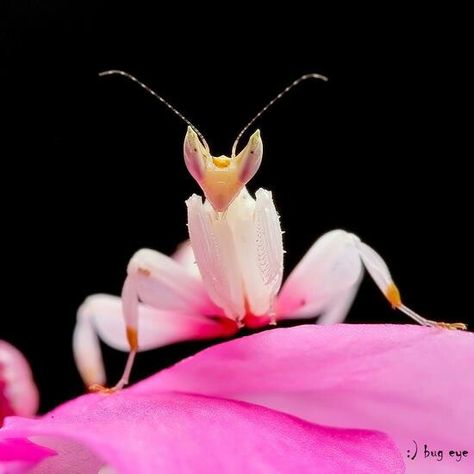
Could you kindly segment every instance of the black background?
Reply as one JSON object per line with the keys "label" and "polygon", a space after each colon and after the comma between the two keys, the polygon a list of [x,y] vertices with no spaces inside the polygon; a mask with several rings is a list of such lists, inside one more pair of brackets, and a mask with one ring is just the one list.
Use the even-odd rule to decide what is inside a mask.
{"label": "black background", "polygon": [[[184,199],[199,190],[186,171],[181,154],[186,125],[134,84],[119,78],[97,78],[97,72],[115,67],[133,73],[169,100],[204,133],[214,154],[228,154],[237,132],[261,106],[299,75],[313,71],[329,76],[329,83],[307,82],[290,93],[255,125],[261,129],[265,150],[262,168],[249,187],[252,192],[261,186],[272,190],[285,229],[286,269],[291,269],[320,234],[338,226],[354,232],[384,255],[408,305],[432,319],[472,322],[470,262],[471,177],[467,163],[473,151],[467,140],[467,121],[472,109],[469,43],[459,13],[440,11],[342,11],[330,18],[315,3],[313,12],[298,9],[257,13],[256,8],[229,4],[204,13],[196,6],[177,5],[179,12],[168,12],[170,5],[144,6],[97,2],[17,2],[2,2],[0,90],[2,125],[2,254],[3,282],[0,336],[19,347],[31,362],[42,396],[42,411],[84,390],[72,361],[71,338],[76,309],[87,295],[98,292],[120,293],[128,259],[139,247],[152,247],[169,254],[186,236]],[[408,323],[406,316],[392,311],[374,285],[366,279],[347,321]],[[135,381],[207,345],[190,342],[140,355],[134,375]],[[125,356],[104,347],[111,381],[120,374]]]}

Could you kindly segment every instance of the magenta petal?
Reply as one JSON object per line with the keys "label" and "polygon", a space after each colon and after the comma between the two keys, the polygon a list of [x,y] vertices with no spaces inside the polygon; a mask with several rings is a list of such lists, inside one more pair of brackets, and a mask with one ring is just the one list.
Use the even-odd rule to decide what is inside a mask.
{"label": "magenta petal", "polygon": [[[151,389],[179,390],[248,401],[286,412],[314,422],[332,426],[374,429],[388,433],[397,443],[411,472],[452,472],[474,472],[474,334],[408,325],[343,325],[325,326],[308,325],[287,329],[276,329],[217,345],[139,384],[135,389],[144,393]],[[414,439],[421,449],[444,450],[445,459],[440,463],[419,453],[413,461],[407,457],[414,454]],[[448,454],[450,450],[466,450],[470,453],[459,462]]]}
{"label": "magenta petal", "polygon": [[13,473],[20,472],[24,472],[33,467],[34,465],[48,457],[55,455],[55,451],[35,444],[25,439],[19,438],[10,438],[12,439],[0,440],[0,472]]}
{"label": "magenta petal", "polygon": [[0,441],[0,461],[13,461],[19,459],[23,461],[35,463],[45,458],[56,454],[53,450],[37,445],[27,440],[20,438],[12,438]]}
{"label": "magenta petal", "polygon": [[[403,471],[403,463],[397,449],[386,435],[372,431],[335,429],[321,426],[253,404],[181,393],[151,393],[147,395],[135,394],[133,388],[111,396],[91,395],[81,397],[36,420],[14,417],[7,419],[5,427],[0,432],[0,439],[26,437],[56,450],[59,455],[46,460],[39,466],[46,472],[96,472],[101,466],[109,465],[121,473],[212,473],[216,472],[237,473],[251,472],[270,473],[316,472],[327,473],[354,472],[395,473]],[[92,455],[78,457],[74,445],[84,452],[89,450]]]}

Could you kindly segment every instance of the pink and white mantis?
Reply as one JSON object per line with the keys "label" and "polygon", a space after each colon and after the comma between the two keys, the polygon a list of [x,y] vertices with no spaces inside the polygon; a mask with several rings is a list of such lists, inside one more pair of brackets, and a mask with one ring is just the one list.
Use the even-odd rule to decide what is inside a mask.
{"label": "pink and white mantis", "polygon": [[194,194],[186,201],[190,242],[185,244],[171,257],[149,249],[139,250],[130,260],[121,298],[109,295],[95,295],[88,297],[79,310],[73,341],[76,363],[85,382],[94,389],[104,390],[105,374],[99,346],[98,336],[111,346],[121,350],[129,350],[129,357],[121,379],[111,390],[118,390],[127,384],[136,353],[139,349],[145,350],[184,340],[223,337],[236,333],[240,327],[262,327],[286,319],[319,317],[319,322],[327,324],[343,321],[357,292],[365,268],[391,305],[422,325],[454,329],[467,329],[463,323],[443,323],[426,319],[404,305],[386,264],[379,254],[353,234],[339,229],[326,233],[317,240],[282,285],[283,269],[283,243],[279,218],[269,191],[260,188],[252,197],[246,186],[258,170],[263,156],[263,143],[258,129],[250,138],[246,146],[236,155],[238,142],[242,135],[265,110],[301,81],[312,78],[327,80],[324,76],[309,74],[297,79],[263,108],[244,128],[233,145],[231,156],[212,156],[204,137],[186,118],[161,97],[128,73],[112,70],[100,75],[118,74],[132,80],[156,97],[189,125],[184,142],[184,157],[187,168],[204,193],[205,200]]}

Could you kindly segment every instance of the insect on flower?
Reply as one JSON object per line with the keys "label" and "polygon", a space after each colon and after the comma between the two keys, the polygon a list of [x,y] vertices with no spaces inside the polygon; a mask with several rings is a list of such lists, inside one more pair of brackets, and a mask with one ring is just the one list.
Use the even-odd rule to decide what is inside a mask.
{"label": "insect on flower", "polygon": [[120,75],[132,80],[164,104],[189,125],[184,143],[185,165],[206,196],[204,202],[201,196],[193,195],[186,201],[190,242],[183,245],[172,258],[150,249],[138,250],[129,263],[121,298],[108,295],[93,295],[86,300],[79,310],[73,343],[76,362],[84,381],[94,389],[104,390],[105,376],[97,335],[110,345],[121,350],[129,350],[129,355],[122,378],[111,390],[118,390],[127,384],[136,353],[140,349],[145,350],[183,340],[222,337],[234,334],[241,327],[262,327],[286,319],[319,317],[321,323],[334,323],[344,320],[359,287],[364,267],[392,306],[422,325],[454,329],[466,329],[464,323],[443,323],[426,319],[404,305],[386,264],[379,254],[353,234],[342,230],[328,232],[316,241],[282,286],[283,266],[283,248],[280,221],[270,192],[260,188],[252,197],[246,187],[259,168],[263,152],[263,143],[258,129],[250,138],[246,146],[237,154],[238,142],[250,126],[276,101],[298,84],[307,79],[328,80],[324,76],[313,74],[304,75],[292,83],[265,106],[241,131],[233,145],[231,156],[213,156],[202,134],[179,112],[160,96],[130,74],[112,69],[99,75]]}

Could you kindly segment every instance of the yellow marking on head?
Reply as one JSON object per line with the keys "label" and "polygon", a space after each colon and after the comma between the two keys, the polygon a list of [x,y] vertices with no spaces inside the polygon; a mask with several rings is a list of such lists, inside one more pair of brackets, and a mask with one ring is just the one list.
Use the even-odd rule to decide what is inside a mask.
{"label": "yellow marking on head", "polygon": [[390,283],[385,293],[385,295],[388,300],[394,308],[396,308],[400,307],[402,303],[401,300],[400,294],[398,289],[394,283]]}
{"label": "yellow marking on head", "polygon": [[151,275],[151,271],[148,269],[147,268],[139,267],[138,270],[139,273],[147,277]]}
{"label": "yellow marking on head", "polygon": [[247,145],[237,156],[231,158],[224,155],[214,157],[204,148],[194,130],[188,128],[184,144],[185,163],[191,174],[203,190],[208,201],[217,212],[224,212],[238,195],[241,190],[254,175],[260,166],[263,150],[263,145],[258,130],[251,136]]}
{"label": "yellow marking on head", "polygon": [[219,168],[227,168],[231,163],[231,159],[228,157],[221,155],[223,156],[217,157],[212,157],[212,160],[215,166]]}

